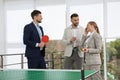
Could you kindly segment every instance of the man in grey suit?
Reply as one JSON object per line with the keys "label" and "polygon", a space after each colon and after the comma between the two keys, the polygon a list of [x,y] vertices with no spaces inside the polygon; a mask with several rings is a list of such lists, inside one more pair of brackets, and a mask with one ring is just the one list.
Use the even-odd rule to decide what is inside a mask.
{"label": "man in grey suit", "polygon": [[78,45],[79,47],[81,37],[84,31],[84,28],[80,26],[79,25],[79,18],[78,14],[75,13],[71,15],[71,20],[72,24],[64,30],[64,34],[62,40],[62,41],[66,46],[66,47],[64,55],[65,56],[64,63],[64,68],[67,69],[73,69],[73,64],[75,64],[75,69],[81,69],[83,61],[83,55],[78,49]]}

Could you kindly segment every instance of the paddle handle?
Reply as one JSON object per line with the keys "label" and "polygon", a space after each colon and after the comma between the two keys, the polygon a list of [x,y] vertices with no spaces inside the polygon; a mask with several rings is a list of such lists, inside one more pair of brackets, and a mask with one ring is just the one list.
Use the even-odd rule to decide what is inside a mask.
{"label": "paddle handle", "polygon": [[82,80],[85,80],[85,76],[84,69],[82,69],[81,72],[81,76]]}

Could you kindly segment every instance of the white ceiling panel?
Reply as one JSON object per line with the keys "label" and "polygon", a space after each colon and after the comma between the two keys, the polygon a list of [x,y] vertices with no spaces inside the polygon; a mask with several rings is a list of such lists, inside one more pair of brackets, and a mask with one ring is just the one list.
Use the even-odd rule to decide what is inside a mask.
{"label": "white ceiling panel", "polygon": [[[40,6],[47,5],[59,5],[69,3],[71,5],[83,5],[94,4],[103,3],[103,0],[4,0],[7,1],[5,2],[10,1],[8,2],[13,1],[11,2],[16,1],[14,2],[19,1],[26,1],[24,2],[28,1],[28,3],[32,1],[34,2],[35,1],[37,5],[42,5]],[[108,2],[120,2],[120,0],[108,0]]]}

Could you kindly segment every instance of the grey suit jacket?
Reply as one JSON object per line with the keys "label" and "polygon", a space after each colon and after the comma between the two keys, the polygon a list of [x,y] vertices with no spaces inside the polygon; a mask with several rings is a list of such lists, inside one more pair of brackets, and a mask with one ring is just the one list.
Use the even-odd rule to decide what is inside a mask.
{"label": "grey suit jacket", "polygon": [[[66,45],[65,53],[64,56],[70,57],[72,55],[73,45],[72,47],[73,43],[70,42],[71,37],[74,37],[72,35],[71,28],[73,27],[70,26],[68,27],[64,30],[64,34],[62,39],[62,43]],[[82,37],[83,31],[84,33],[84,28],[80,26],[79,26],[78,30],[79,28],[77,35],[77,40],[76,41],[79,46],[80,42],[80,41]],[[82,55],[80,51],[78,51],[78,54],[81,58],[83,54]]]}
{"label": "grey suit jacket", "polygon": [[[101,52],[101,47],[102,47],[102,39],[101,36],[97,32],[95,32],[89,37],[89,39],[87,40],[87,36],[84,35],[82,37],[80,48],[84,47],[85,45],[87,45],[89,51],[88,51],[88,53],[85,53],[85,60],[87,65],[91,65],[91,64],[101,64],[100,53]],[[87,40],[87,41],[86,41]]]}

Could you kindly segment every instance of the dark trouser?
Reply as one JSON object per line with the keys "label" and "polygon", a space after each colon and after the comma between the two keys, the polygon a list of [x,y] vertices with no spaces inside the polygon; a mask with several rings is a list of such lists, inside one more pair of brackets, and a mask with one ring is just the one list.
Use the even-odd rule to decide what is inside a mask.
{"label": "dark trouser", "polygon": [[81,69],[82,67],[83,62],[83,58],[79,57],[78,52],[78,50],[73,50],[72,55],[69,57],[65,57],[64,64],[64,69],[73,69],[73,64],[75,64],[74,68],[77,69]]}
{"label": "dark trouser", "polygon": [[37,58],[33,57],[27,57],[28,63],[28,68],[31,69],[46,69],[46,63],[45,62],[44,57]]}

